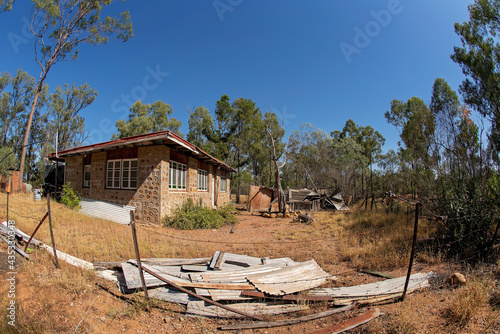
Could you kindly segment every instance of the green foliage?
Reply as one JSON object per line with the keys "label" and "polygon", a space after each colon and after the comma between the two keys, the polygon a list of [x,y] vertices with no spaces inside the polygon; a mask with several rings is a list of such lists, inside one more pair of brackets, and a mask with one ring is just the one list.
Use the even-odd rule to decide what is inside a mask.
{"label": "green foliage", "polygon": [[66,206],[71,209],[78,209],[80,206],[80,198],[78,195],[71,186],[70,182],[66,183],[68,184],[63,185],[62,190],[63,188],[62,194],[60,200],[60,202]]}
{"label": "green foliage", "polygon": [[88,84],[78,86],[65,84],[63,89],[58,85],[55,92],[49,96],[47,119],[49,120],[47,127],[48,136],[55,139],[57,135],[57,144],[58,150],[64,150],[80,146],[85,138],[85,128],[84,119],[79,114],[80,111],[88,107],[95,100],[97,93],[95,90],[90,88]]}
{"label": "green foliage", "polygon": [[13,149],[12,148],[7,146],[2,146],[4,147],[0,147],[0,175],[7,176],[8,174],[8,170],[12,169],[15,170],[18,168],[19,161],[14,153],[12,153]]}
{"label": "green foliage", "polygon": [[12,8],[12,6],[15,1],[16,0],[0,0],[0,13],[10,11]]}
{"label": "green foliage", "polygon": [[172,227],[185,230],[200,229],[219,228],[226,224],[232,224],[236,223],[237,219],[231,212],[234,211],[234,207],[230,205],[213,210],[203,206],[201,199],[196,205],[190,197],[188,200],[175,210],[172,216],[164,218],[162,224],[168,227]]}
{"label": "green foliage", "polygon": [[172,113],[173,110],[171,106],[159,100],[151,104],[144,104],[140,101],[135,102],[130,110],[128,122],[122,119],[116,122],[118,133],[114,134],[113,137],[115,139],[144,134],[168,130],[180,135],[180,128],[182,123],[174,118],[168,118]]}
{"label": "green foliage", "polygon": [[451,56],[452,60],[460,65],[467,78],[461,83],[460,90],[466,103],[473,107],[483,115],[490,118],[492,122],[490,138],[495,152],[495,159],[499,160],[498,154],[500,149],[500,42],[498,37],[500,32],[500,0],[475,0],[473,4],[469,5],[469,21],[460,24],[455,22],[455,31],[461,40],[463,46],[454,48],[454,52]]}

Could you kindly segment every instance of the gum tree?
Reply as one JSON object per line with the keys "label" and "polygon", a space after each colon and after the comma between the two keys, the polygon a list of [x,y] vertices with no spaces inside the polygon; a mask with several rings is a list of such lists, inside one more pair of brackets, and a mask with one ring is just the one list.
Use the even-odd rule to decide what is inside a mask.
{"label": "gum tree", "polygon": [[[34,6],[30,28],[35,37],[35,59],[41,70],[27,123],[23,144],[20,166],[20,175],[23,176],[26,150],[32,124],[33,115],[46,78],[52,66],[61,61],[76,60],[78,53],[77,47],[82,44],[99,45],[106,44],[109,38],[114,38],[124,42],[133,36],[132,25],[128,11],[122,13],[117,17],[107,17],[103,19],[99,16],[103,8],[111,4],[112,0],[94,0],[90,1],[72,0],[33,0]],[[22,186],[23,177],[19,177],[20,186]]]}

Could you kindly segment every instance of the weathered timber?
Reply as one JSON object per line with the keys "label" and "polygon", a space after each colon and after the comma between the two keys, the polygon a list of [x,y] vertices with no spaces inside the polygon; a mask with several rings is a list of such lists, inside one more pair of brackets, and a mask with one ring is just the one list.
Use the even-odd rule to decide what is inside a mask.
{"label": "weathered timber", "polygon": [[340,313],[348,311],[354,308],[353,304],[346,306],[342,307],[315,314],[313,314],[293,319],[285,320],[270,322],[262,322],[247,324],[225,325],[221,326],[219,330],[245,330],[249,329],[270,328],[283,326],[287,326],[323,318],[331,315]]}
{"label": "weathered timber", "polygon": [[207,272],[209,267],[206,265],[182,265],[181,267],[182,271],[189,272]]}
{"label": "weathered timber", "polygon": [[130,223],[132,234],[133,239],[133,243],[135,251],[137,264],[139,270],[139,274],[144,295],[148,300],[149,298],[142,268],[137,238],[135,224],[135,218],[134,211],[130,210]]}
{"label": "weathered timber", "polygon": [[179,286],[160,275],[147,266],[143,264],[142,269],[151,275],[173,287],[178,290],[186,293],[203,301],[235,313],[240,314],[246,317],[252,318],[257,320],[264,321],[261,317],[253,315],[248,314],[245,312],[221,304],[199,295],[189,290]]}
{"label": "weathered timber", "polygon": [[301,222],[309,223],[315,220],[314,219],[314,218],[310,216],[301,214],[300,215],[299,213],[298,218]]}
{"label": "weathered timber", "polygon": [[213,268],[214,269],[220,269],[223,262],[224,262],[224,258],[225,252],[221,251]]}
{"label": "weathered timber", "polygon": [[381,315],[380,309],[374,309],[376,310],[369,311],[359,316],[346,321],[326,328],[321,330],[310,333],[311,334],[334,334],[341,333],[359,326],[368,322],[372,320]]}
{"label": "weathered timber", "polygon": [[110,269],[121,268],[122,264],[122,262],[117,262],[99,261],[93,261],[93,264],[94,268],[99,268]]}

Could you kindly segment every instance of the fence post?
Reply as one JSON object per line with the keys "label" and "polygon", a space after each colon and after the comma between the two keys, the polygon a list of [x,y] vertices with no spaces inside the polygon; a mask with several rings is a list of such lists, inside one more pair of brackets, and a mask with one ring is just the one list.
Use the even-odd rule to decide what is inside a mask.
{"label": "fence post", "polygon": [[9,203],[10,191],[8,191],[7,194],[7,200],[6,215],[6,220],[8,224],[9,221]]}
{"label": "fence post", "polygon": [[402,296],[401,297],[401,301],[404,301],[407,290],[409,283],[415,252],[417,238],[418,228],[418,220],[421,204],[422,203],[418,202],[415,205],[415,220],[413,237],[411,254],[410,257],[410,261],[409,265],[405,284]]}
{"label": "fence post", "polygon": [[135,226],[135,221],[134,212],[132,209],[130,212],[130,225],[131,227],[134,246],[135,252],[136,254],[137,264],[139,271],[141,281],[146,299],[150,299],[149,298],[143,272],[138,245]]}
{"label": "fence post", "polygon": [[51,220],[50,198],[50,197],[49,193],[48,195],[47,193],[47,205],[48,215],[49,227],[51,238],[53,251],[55,260],[55,264],[57,269],[61,269],[60,268],[58,261],[53,232]]}

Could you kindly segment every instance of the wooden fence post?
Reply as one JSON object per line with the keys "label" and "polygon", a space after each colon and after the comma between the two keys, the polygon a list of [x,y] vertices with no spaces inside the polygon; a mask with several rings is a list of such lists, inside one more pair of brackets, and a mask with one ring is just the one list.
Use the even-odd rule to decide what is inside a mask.
{"label": "wooden fence post", "polygon": [[146,299],[150,299],[149,298],[145,281],[141,262],[136,233],[134,212],[132,209],[130,212],[130,224],[132,232],[134,247],[136,255],[136,258],[140,276],[141,281]]}
{"label": "wooden fence post", "polygon": [[49,227],[52,244],[53,251],[55,260],[55,264],[57,269],[61,269],[60,268],[58,261],[53,232],[51,220],[51,215],[50,200],[50,196],[51,195],[47,194],[47,203],[48,217]]}
{"label": "wooden fence post", "polygon": [[413,237],[411,254],[410,257],[410,261],[409,265],[405,284],[402,296],[401,297],[401,301],[404,301],[407,290],[409,283],[415,252],[417,238],[418,230],[418,220],[421,204],[422,203],[418,202],[415,205],[415,220]]}

